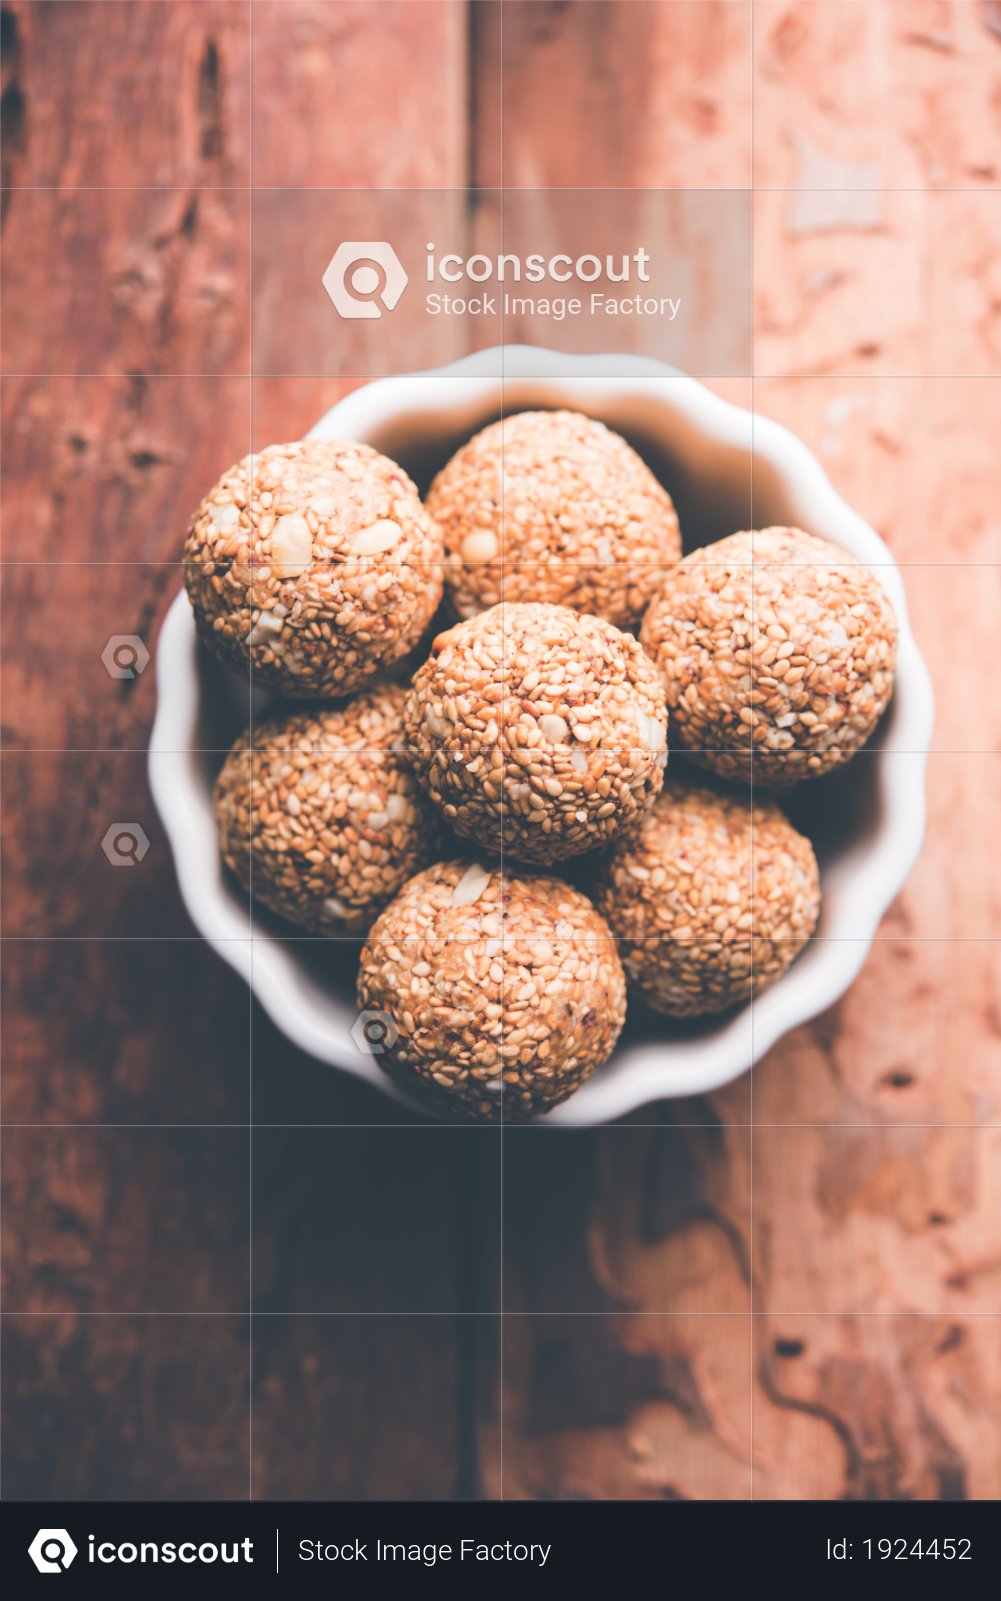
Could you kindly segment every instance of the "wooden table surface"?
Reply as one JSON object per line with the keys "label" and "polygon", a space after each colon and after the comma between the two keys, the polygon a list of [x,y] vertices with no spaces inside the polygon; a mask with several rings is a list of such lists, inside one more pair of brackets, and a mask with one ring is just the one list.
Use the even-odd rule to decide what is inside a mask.
{"label": "wooden table surface", "polygon": [[[3,4],[3,452],[5,981],[3,1491],[9,1497],[987,1498],[1001,1495],[1001,889],[996,868],[1001,720],[992,664],[1001,607],[1001,9],[977,0],[697,0],[475,0],[111,0],[107,2]],[[754,183],[754,366],[702,373],[718,391],[794,428],[902,564],[915,630],[938,694],[926,847],[849,994],[727,1089],[593,1131],[450,1129],[428,1124],[293,1049],[189,924],[144,776],[156,673],[112,681],[100,659],[111,634],[138,634],[150,648],[181,579],[177,556],[189,511],[221,470],[251,447],[298,436],[369,371],[367,346],[322,346],[289,286],[308,279],[323,207],[366,218],[372,189],[398,190],[400,228],[488,228],[501,186],[544,223],[571,189],[746,191]],[[448,360],[477,342],[468,321],[430,335],[400,311],[393,353],[400,371]],[[111,821],[141,821],[151,847],[136,871],[111,871],[99,845]]]}

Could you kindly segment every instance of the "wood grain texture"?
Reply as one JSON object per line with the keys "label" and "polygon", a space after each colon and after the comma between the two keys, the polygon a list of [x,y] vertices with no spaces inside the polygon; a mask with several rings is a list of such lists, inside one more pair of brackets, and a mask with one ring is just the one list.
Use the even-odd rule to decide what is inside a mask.
{"label": "wood grain texture", "polygon": [[248,297],[249,51],[247,8],[232,0],[211,0],[197,7],[163,5],[154,0],[111,0],[109,4],[5,5],[5,105],[13,136],[5,145],[4,251],[19,269],[6,275],[3,368],[5,374],[245,371]]}
{"label": "wood grain texture", "polygon": [[[867,5],[836,0],[790,5],[766,0],[755,7],[755,119],[757,374],[953,375],[1001,374],[1001,47],[977,1]],[[851,188],[868,190],[875,220],[839,227],[824,222],[821,206],[808,232],[795,232],[796,187],[809,182],[852,210]]]}
{"label": "wood grain texture", "polygon": [[[453,0],[254,4],[183,0],[4,5],[3,444],[5,983],[5,1492],[20,1497],[284,1497],[990,1498],[1001,1494],[1000,895],[989,865],[998,827],[998,710],[989,673],[999,602],[998,166],[1001,47],[978,4],[761,4],[742,4],[539,3],[465,6]],[[139,633],[150,646],[180,579],[176,554],[190,508],[222,468],[253,445],[297,436],[360,378],[313,360],[308,318],[267,319],[270,264],[310,243],[308,203],[296,202],[250,278],[254,191],[402,185],[421,195],[479,185],[747,186],[753,64],[757,206],[755,406],[799,433],[902,563],[914,624],[939,696],[926,848],[852,989],[834,1010],[779,1043],[754,1072],[710,1098],[659,1104],[603,1131],[512,1130],[480,1147],[439,1133],[291,1048],[187,923],[143,773],[156,680],[111,681],[99,656],[111,633]],[[874,227],[791,232],[788,186],[809,151],[898,185]],[[147,825],[152,848],[138,871],[112,871],[99,852],[106,824],[128,817]],[[247,1215],[251,1118],[259,1139],[253,1229]],[[264,331],[275,344],[267,375],[247,376]],[[256,1291],[252,1364],[245,1302],[253,1248]],[[715,387],[748,405],[750,381],[721,378]],[[500,1309],[500,1163],[507,1253]]]}
{"label": "wood grain texture", "polygon": [[[100,660],[110,634],[139,634],[153,652],[161,617],[180,585],[179,551],[189,512],[221,470],[256,444],[300,436],[352,383],[317,375],[308,350],[290,351],[289,380],[250,380],[250,59],[279,61],[288,75],[255,101],[265,109],[290,92],[303,108],[301,151],[342,151],[348,164],[315,171],[321,184],[382,172],[398,182],[464,183],[454,136],[465,115],[457,5],[383,6],[380,30],[400,21],[414,117],[425,111],[441,132],[438,150],[413,136],[394,165],[402,79],[392,85],[392,107],[342,53],[336,102],[315,85],[311,17],[327,25],[335,7],[254,7],[233,3],[26,4],[4,5],[3,446],[5,984],[4,1169],[5,1184],[4,1483],[10,1496],[222,1498],[246,1495],[450,1496],[456,1489],[455,1201],[448,1184],[459,1154],[441,1164],[437,1222],[415,1247],[445,1300],[442,1318],[311,1325],[257,1311],[254,1368],[249,1361],[248,1121],[382,1125],[401,1116],[384,1098],[296,1053],[251,1003],[244,986],[193,936],[145,780],[145,754],[155,702],[155,667],[132,681],[111,681]],[[355,1195],[361,1216],[381,1205],[404,1215],[426,1160],[417,1144],[402,1163],[373,1159]],[[330,1170],[323,1140],[269,1196],[254,1240],[267,1266],[273,1230],[288,1240],[295,1199]],[[110,870],[99,845],[109,822],[141,820],[152,845],[138,870]],[[338,35],[373,57],[373,7],[342,6]],[[339,1264],[349,1299],[363,1236],[346,1221]],[[366,174],[351,167],[363,149],[373,164]],[[269,182],[298,181],[271,163]],[[258,137],[284,150],[265,120]]]}
{"label": "wood grain texture", "polygon": [[251,58],[253,74],[252,321],[252,432],[254,448],[299,437],[330,407],[368,377],[435,367],[464,354],[472,347],[463,319],[425,318],[419,295],[404,297],[386,337],[386,323],[343,323],[333,312],[318,281],[341,238],[390,238],[408,259],[423,260],[427,240],[448,236],[460,250],[468,239],[465,194],[470,164],[467,0],[263,0],[253,6]]}
{"label": "wood grain texture", "polygon": [[249,173],[250,43],[245,0],[203,0],[199,5],[164,5],[151,0],[59,0],[49,4],[4,5],[4,92],[16,85],[13,143],[6,148],[5,184],[45,186],[70,194],[86,188],[145,186],[164,188],[247,183]]}
{"label": "wood grain texture", "polygon": [[260,188],[433,189],[466,186],[469,154],[467,109],[468,7],[465,0],[254,0],[252,24],[253,114],[253,184]]}
{"label": "wood grain texture", "polygon": [[754,183],[760,188],[789,188],[795,181],[797,135],[845,164],[879,164],[879,182],[887,187],[924,190],[963,187],[982,192],[1001,185],[1001,55],[987,20],[989,8],[976,0],[908,0],[903,4],[866,4],[864,0],[824,0],[791,5],[781,0],[758,0],[754,7],[755,95]]}
{"label": "wood grain texture", "polygon": [[473,9],[476,130],[475,181],[482,186],[520,189],[573,188],[747,188],[751,180],[751,5],[745,0],[525,0],[482,0]]}
{"label": "wood grain texture", "polygon": [[[818,454],[846,499],[875,525],[902,564],[917,636],[933,674],[940,711],[929,769],[929,836],[918,867],[886,918],[860,978],[833,1012],[784,1039],[751,1074],[695,1109],[648,1108],[651,1126],[679,1116],[694,1126],[670,1132],[691,1148],[666,1165],[654,1156],[665,1130],[654,1125],[624,1161],[634,1130],[610,1129],[598,1136],[597,1179],[586,1217],[566,1224],[564,1247],[615,1300],[617,1315],[602,1321],[621,1354],[604,1358],[609,1373],[627,1352],[655,1361],[638,1388],[620,1380],[618,1416],[589,1416],[586,1389],[540,1432],[532,1390],[549,1348],[542,1317],[511,1325],[504,1435],[505,1493],[583,1497],[994,1498],[1001,1482],[995,1446],[1001,1403],[997,1349],[1001,1329],[999,903],[996,875],[984,871],[997,825],[999,723],[982,664],[997,614],[1001,535],[993,493],[1000,400],[996,339],[998,52],[978,6],[866,6],[784,5],[755,7],[755,158],[759,184],[794,183],[797,129],[834,162],[878,164],[882,182],[915,187],[885,198],[878,227],[791,233],[788,193],[757,194],[755,373],[756,406],[791,428]],[[564,1365],[585,1371],[597,1321],[565,1318]],[[666,1184],[663,1240],[642,1221],[655,1182]],[[731,1200],[726,1230],[711,1213],[721,1186]],[[608,150],[580,154],[580,171],[598,170]],[[723,1132],[714,1158],[704,1127],[711,1118]],[[630,151],[623,152],[616,180],[631,182]],[[510,1284],[524,1285],[527,1270],[514,1259]]]}

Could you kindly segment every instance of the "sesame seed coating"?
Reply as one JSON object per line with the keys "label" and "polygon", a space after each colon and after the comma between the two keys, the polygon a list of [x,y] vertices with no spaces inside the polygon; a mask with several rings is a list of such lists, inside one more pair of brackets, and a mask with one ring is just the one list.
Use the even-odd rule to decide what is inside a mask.
{"label": "sesame seed coating", "polygon": [[897,631],[892,606],[877,580],[838,547],[793,528],[738,533],[690,554],[671,571],[644,618],[640,639],[663,676],[673,737],[702,765],[727,778],[751,781],[766,784],[779,786],[825,773],[850,758],[869,738],[892,695]]}
{"label": "sesame seed coating", "polygon": [[526,862],[546,864],[595,848],[638,820],[660,791],[666,759],[666,706],[658,674],[636,640],[602,619],[549,604],[504,604],[459,623],[436,638],[429,661],[417,672],[405,708],[406,743],[419,782],[457,833]]}
{"label": "sesame seed coating", "polygon": [[395,1081],[432,1110],[465,1121],[525,1121],[561,1103],[604,1063],[617,1041],[625,1016],[625,980],[610,930],[585,897],[555,878],[519,876],[466,859],[434,865],[410,881],[373,926],[362,954],[358,982],[359,1006],[386,1015],[383,1051],[375,1059]]}
{"label": "sesame seed coating", "polygon": [[773,803],[761,804],[669,782],[639,830],[614,846],[601,866],[595,903],[619,941],[620,953],[631,988],[653,1009],[678,1017],[718,1011],[758,994],[784,972],[815,929],[820,907],[819,875],[813,849]]}
{"label": "sesame seed coating", "polygon": [[435,856],[438,845],[438,818],[416,784],[403,751],[402,686],[379,686],[340,708],[285,713],[254,726],[236,741],[218,777],[214,796],[223,857],[245,887],[268,908],[313,933],[329,935],[363,934],[404,883]]}
{"label": "sesame seed coating", "polygon": [[444,532],[447,557],[446,584],[457,614],[465,619],[502,601],[543,600],[600,616],[621,628],[635,628],[673,562],[681,558],[681,538],[672,500],[646,465],[621,437],[597,421],[571,411],[519,413],[492,424],[466,443],[434,480],[425,504]]}
{"label": "sesame seed coating", "polygon": [[185,580],[200,636],[210,652],[231,670],[252,671],[256,683],[297,699],[348,694],[412,648],[433,614],[442,593],[442,538],[404,470],[366,445],[330,441],[308,441],[275,446],[245,458],[224,474],[195,513],[185,543]]}

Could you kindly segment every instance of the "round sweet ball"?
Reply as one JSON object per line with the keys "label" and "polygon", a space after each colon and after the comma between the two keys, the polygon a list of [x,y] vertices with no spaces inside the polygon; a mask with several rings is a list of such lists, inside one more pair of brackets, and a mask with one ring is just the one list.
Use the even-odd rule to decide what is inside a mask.
{"label": "round sweet ball", "polygon": [[604,844],[643,815],[661,788],[666,760],[666,705],[657,672],[635,639],[604,620],[553,605],[505,603],[456,625],[435,638],[429,661],[416,673],[405,709],[406,740],[417,779],[455,831],[494,852],[504,851],[524,862],[549,864]]}
{"label": "round sweet ball", "polygon": [[543,600],[601,616],[621,628],[634,628],[673,562],[681,558],[681,538],[672,500],[646,465],[622,438],[599,422],[572,411],[520,413],[490,425],[462,447],[433,482],[426,505],[445,533],[447,590],[459,617],[469,617],[501,601]]}
{"label": "round sweet ball", "polygon": [[194,514],[185,545],[185,580],[200,636],[212,654],[231,670],[252,671],[255,683],[292,698],[341,697],[365,685],[376,671],[400,658],[417,642],[442,596],[442,537],[404,470],[366,445],[331,441],[306,441],[268,448],[245,458],[225,473]]}
{"label": "round sweet ball", "polygon": [[716,1012],[757,995],[783,973],[814,932],[820,908],[819,876],[813,849],[773,803],[756,804],[701,788],[687,789],[669,782],[635,836],[614,846],[600,869],[596,903],[616,937],[630,986],[652,1009],[678,1017]]}
{"label": "round sweet ball", "polygon": [[758,532],[741,532],[691,553],[671,571],[644,619],[640,639],[664,678],[673,738],[699,763],[725,777],[777,786],[823,774],[850,758],[866,741],[889,702],[893,687],[897,627],[892,606],[876,578],[838,547],[796,529],[774,527]]}
{"label": "round sweet ball", "polygon": [[215,806],[223,857],[245,887],[269,909],[313,933],[327,935],[364,934],[385,905],[436,854],[438,818],[416,784],[403,751],[402,705],[406,694],[401,686],[383,686],[359,696],[342,708],[291,712],[263,721],[238,739],[225,761],[215,787]]}
{"label": "round sweet ball", "polygon": [[517,874],[467,859],[436,864],[411,880],[373,926],[362,953],[358,983],[361,1029],[380,1046],[376,1061],[411,1097],[444,1116],[475,1121],[525,1121],[562,1103],[604,1063],[616,1043],[625,1018],[625,981],[613,938],[588,899],[558,879]]}

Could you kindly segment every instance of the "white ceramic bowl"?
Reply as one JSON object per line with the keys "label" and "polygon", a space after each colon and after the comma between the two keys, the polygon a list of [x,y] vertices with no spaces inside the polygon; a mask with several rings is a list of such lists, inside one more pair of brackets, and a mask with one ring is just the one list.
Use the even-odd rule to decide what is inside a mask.
{"label": "white ceramic bowl", "polygon": [[[924,769],[935,713],[929,676],[909,628],[903,584],[888,549],[874,531],[842,501],[807,448],[783,427],[725,403],[692,379],[653,360],[627,356],[573,357],[528,346],[480,352],[435,372],[381,379],[355,391],[324,416],[309,437],[365,440],[405,466],[422,489],[459,444],[503,411],[564,406],[598,417],[629,439],[669,488],[678,509],[686,550],[744,528],[795,524],[840,546],[876,573],[895,605],[900,632],[894,697],[869,746],[844,768],[792,791],[791,815],[813,841],[820,862],[823,903],[818,933],[784,976],[752,1004],[720,1016],[678,1023],[634,1007],[617,1050],[601,1071],[544,1121],[572,1126],[607,1121],[656,1099],[710,1091],[744,1072],[785,1032],[821,1012],[841,996],[859,972],[882,914],[904,883],[918,854],[924,831]],[[356,944],[294,938],[294,931],[247,902],[221,865],[212,806],[212,783],[230,743],[267,699],[219,669],[198,646],[188,598],[181,592],[166,617],[157,652],[158,704],[150,751],[151,790],[173,849],[180,889],[194,924],[218,953],[245,978],[275,1023],[293,1043],[323,1061],[364,1078],[398,1100],[404,1099],[353,1035]]]}

